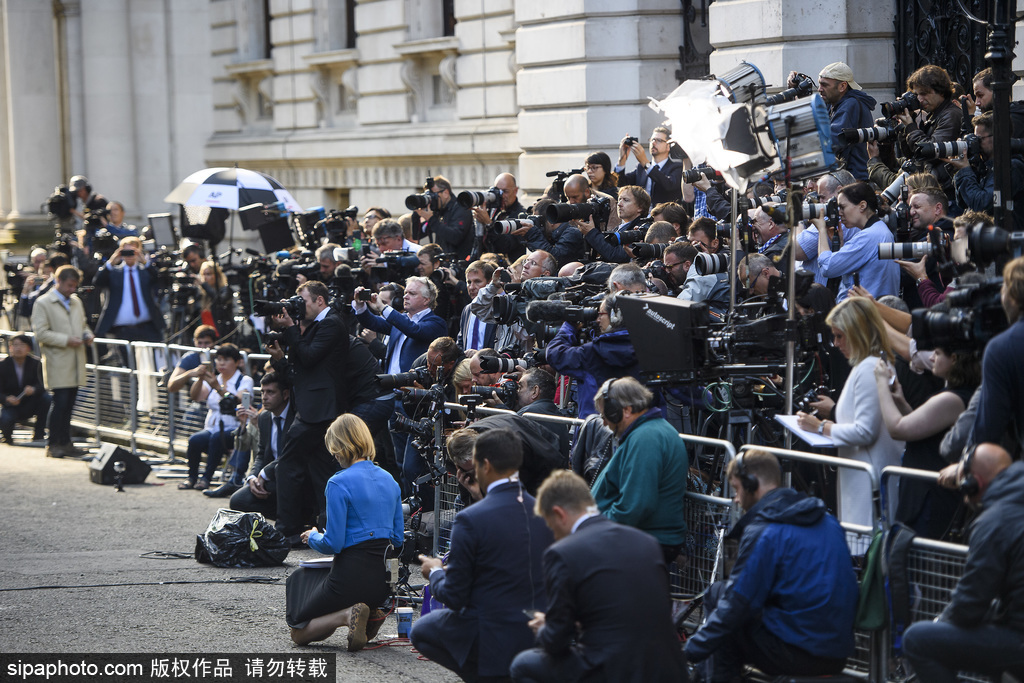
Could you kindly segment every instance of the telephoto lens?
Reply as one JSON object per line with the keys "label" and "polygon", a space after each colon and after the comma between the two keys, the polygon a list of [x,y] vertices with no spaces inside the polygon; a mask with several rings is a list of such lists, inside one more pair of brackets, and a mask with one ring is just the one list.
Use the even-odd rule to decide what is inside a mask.
{"label": "telephoto lens", "polygon": [[924,242],[898,243],[880,243],[878,246],[878,255],[879,259],[890,260],[896,259],[905,260],[916,260],[931,253],[932,245],[926,241]]}
{"label": "telephoto lens", "polygon": [[728,270],[729,262],[727,253],[710,254],[702,252],[698,252],[694,261],[693,266],[699,275],[705,275],[722,273]]}
{"label": "telephoto lens", "polygon": [[639,259],[652,260],[662,258],[665,248],[669,245],[663,244],[657,244],[637,243],[630,246],[635,257]]}

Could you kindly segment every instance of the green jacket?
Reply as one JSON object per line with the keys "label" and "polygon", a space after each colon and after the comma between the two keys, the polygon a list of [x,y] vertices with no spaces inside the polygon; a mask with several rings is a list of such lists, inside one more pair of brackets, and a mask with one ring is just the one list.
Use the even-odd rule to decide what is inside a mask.
{"label": "green jacket", "polygon": [[663,418],[660,409],[655,408],[646,412],[627,430],[612,457],[595,481],[592,493],[601,512],[613,521],[640,529],[652,535],[662,545],[670,546],[683,544],[686,532],[685,502],[688,468],[687,450],[677,431]]}

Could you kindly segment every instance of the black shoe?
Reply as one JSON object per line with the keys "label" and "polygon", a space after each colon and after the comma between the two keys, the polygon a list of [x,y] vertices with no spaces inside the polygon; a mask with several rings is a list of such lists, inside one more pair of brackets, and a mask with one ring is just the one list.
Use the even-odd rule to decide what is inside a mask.
{"label": "black shoe", "polygon": [[241,487],[240,485],[227,481],[215,489],[208,489],[203,491],[203,495],[212,498],[221,498],[230,496]]}
{"label": "black shoe", "polygon": [[4,431],[0,436],[0,442],[10,445],[14,445],[13,432],[8,432]]}
{"label": "black shoe", "polygon": [[301,534],[297,534],[295,535],[286,537],[286,541],[287,541],[291,549],[304,549],[308,548],[308,544],[301,540]]}
{"label": "black shoe", "polygon": [[88,450],[81,449],[69,444],[67,447],[67,455],[73,457],[80,457],[88,455]]}

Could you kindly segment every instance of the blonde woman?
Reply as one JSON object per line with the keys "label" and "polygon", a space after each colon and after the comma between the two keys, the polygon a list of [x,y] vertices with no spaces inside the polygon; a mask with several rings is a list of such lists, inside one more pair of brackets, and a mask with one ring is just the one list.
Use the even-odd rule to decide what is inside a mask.
{"label": "blonde woman", "polygon": [[225,336],[234,328],[234,321],[233,296],[226,277],[221,268],[212,261],[205,261],[201,266],[197,277],[200,290],[198,302],[201,324],[215,326],[219,339]]}
{"label": "blonde woman", "polygon": [[[839,456],[870,464],[879,476],[883,467],[899,464],[905,443],[893,440],[883,420],[874,375],[876,363],[881,358],[890,364],[894,357],[882,318],[871,301],[861,296],[844,300],[831,311],[826,320],[831,327],[835,344],[853,368],[835,407],[835,422],[802,412],[798,412],[798,424],[802,429],[831,437],[838,448]],[[839,521],[866,526],[872,526],[872,497],[869,478],[863,473],[847,468],[839,468]]]}
{"label": "blonde woman", "polygon": [[367,426],[361,419],[351,414],[342,414],[331,424],[325,437],[325,444],[342,469],[330,478],[326,486],[327,518],[324,532],[314,528],[302,533],[302,540],[319,553],[335,555],[331,570],[299,568],[288,577],[286,588],[286,614],[293,642],[300,645],[326,639],[340,626],[348,626],[348,651],[359,651],[376,633],[383,621],[383,614],[371,620],[371,607],[376,608],[386,600],[390,591],[385,578],[385,560],[390,548],[397,548],[403,543],[404,525],[399,486],[389,474],[374,463],[375,453],[373,439]]}

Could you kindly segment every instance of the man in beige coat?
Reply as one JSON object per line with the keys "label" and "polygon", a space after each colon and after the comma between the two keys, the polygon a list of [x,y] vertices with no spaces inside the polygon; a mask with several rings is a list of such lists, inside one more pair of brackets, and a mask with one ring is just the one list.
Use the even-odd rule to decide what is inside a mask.
{"label": "man in beige coat", "polygon": [[79,386],[86,384],[86,346],[91,345],[94,335],[88,328],[83,304],[75,294],[81,278],[79,271],[70,265],[64,265],[55,272],[56,286],[37,299],[30,320],[42,353],[44,381],[53,398],[48,421],[49,440],[46,455],[52,457],[83,455],[84,451],[72,447],[70,433],[70,421]]}

